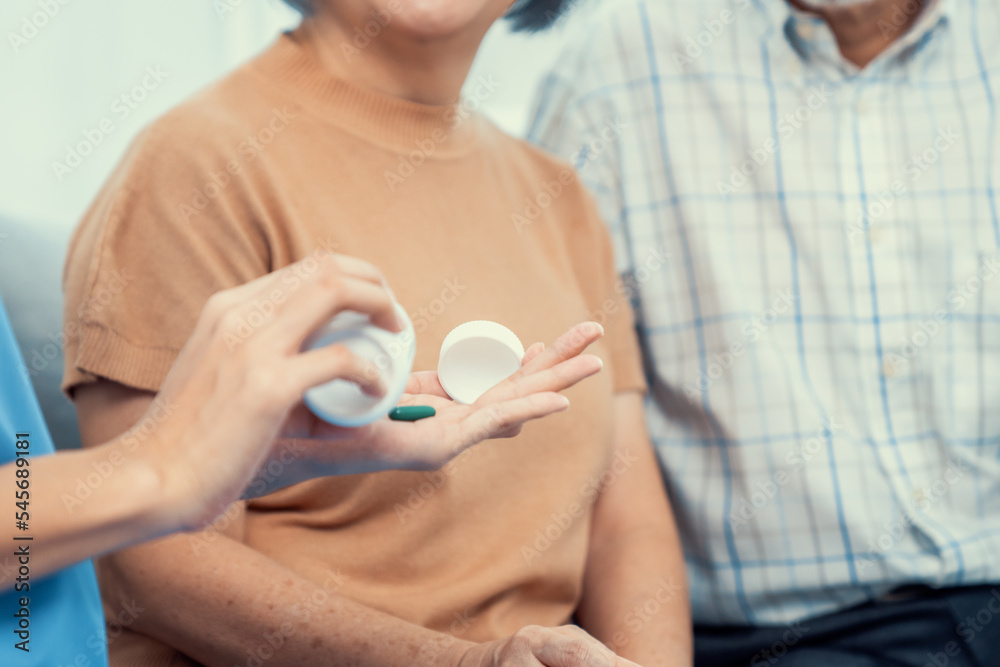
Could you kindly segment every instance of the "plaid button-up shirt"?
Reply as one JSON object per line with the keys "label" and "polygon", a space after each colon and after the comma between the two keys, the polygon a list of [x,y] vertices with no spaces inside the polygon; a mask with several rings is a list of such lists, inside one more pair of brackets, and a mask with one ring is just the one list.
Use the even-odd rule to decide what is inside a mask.
{"label": "plaid button-up shirt", "polygon": [[[611,1],[571,45],[541,89],[530,139],[574,161],[596,198],[616,242],[619,265],[633,291],[651,382],[648,418],[683,536],[697,623],[784,623],[850,606],[909,583],[949,586],[1000,581],[1000,228],[997,195],[1000,173],[997,97],[1000,93],[1000,4],[978,0],[903,1],[878,28],[898,39],[863,71],[845,61],[827,24],[778,0]],[[921,12],[909,32],[902,29],[910,12]]]}

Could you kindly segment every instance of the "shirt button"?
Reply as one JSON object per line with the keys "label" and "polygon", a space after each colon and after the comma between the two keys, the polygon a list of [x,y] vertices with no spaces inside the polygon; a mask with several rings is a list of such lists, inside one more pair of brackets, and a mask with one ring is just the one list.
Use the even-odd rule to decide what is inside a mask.
{"label": "shirt button", "polygon": [[802,22],[798,27],[798,33],[801,38],[805,40],[811,40],[815,35],[815,28],[813,24],[806,22]]}
{"label": "shirt button", "polygon": [[885,234],[883,230],[880,226],[875,226],[870,228],[869,232],[869,236],[872,243],[878,243],[884,239]]}
{"label": "shirt button", "polygon": [[866,114],[869,110],[869,105],[865,99],[860,99],[855,106],[856,112],[860,115]]}
{"label": "shirt button", "polygon": [[896,376],[898,372],[897,366],[892,359],[888,359],[883,362],[882,368],[882,372],[883,376],[887,378],[891,378]]}

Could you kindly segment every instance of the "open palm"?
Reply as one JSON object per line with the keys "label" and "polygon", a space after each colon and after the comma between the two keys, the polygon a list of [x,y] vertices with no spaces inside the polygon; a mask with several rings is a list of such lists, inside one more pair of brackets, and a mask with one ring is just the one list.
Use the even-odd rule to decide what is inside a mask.
{"label": "open palm", "polygon": [[559,392],[600,371],[602,365],[600,358],[582,352],[604,333],[597,323],[587,322],[575,326],[548,347],[538,343],[528,348],[520,370],[487,392],[474,404],[464,405],[450,399],[433,371],[412,373],[399,405],[427,405],[436,409],[435,417],[413,422],[393,421],[385,418],[363,427],[348,428],[331,425],[317,418],[301,403],[291,412],[274,451],[286,450],[290,445],[297,454],[297,464],[281,485],[323,475],[363,473],[391,469],[437,469],[469,447],[486,439],[517,436],[525,422],[567,409],[569,402]]}

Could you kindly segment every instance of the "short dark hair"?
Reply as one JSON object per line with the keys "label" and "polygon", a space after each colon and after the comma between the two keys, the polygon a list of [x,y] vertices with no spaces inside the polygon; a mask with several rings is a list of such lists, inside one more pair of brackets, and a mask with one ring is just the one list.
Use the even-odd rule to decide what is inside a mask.
{"label": "short dark hair", "polygon": [[303,16],[307,16],[312,13],[311,0],[283,0],[284,3],[301,13]]}
{"label": "short dark hair", "polygon": [[512,21],[514,31],[536,32],[546,29],[556,22],[559,18],[576,0],[518,0],[504,18]]}
{"label": "short dark hair", "polygon": [[[512,22],[514,31],[535,32],[543,30],[551,26],[576,0],[518,0],[504,18]],[[312,11],[311,0],[282,0],[288,5],[307,17]]]}

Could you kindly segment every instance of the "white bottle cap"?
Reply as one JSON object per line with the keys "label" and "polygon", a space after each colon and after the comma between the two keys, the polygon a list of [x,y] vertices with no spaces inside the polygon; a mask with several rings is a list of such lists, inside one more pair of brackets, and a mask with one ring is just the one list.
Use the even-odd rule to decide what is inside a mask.
{"label": "white bottle cap", "polygon": [[383,417],[396,407],[408,381],[413,365],[416,345],[413,327],[404,309],[396,304],[397,315],[404,328],[402,332],[394,334],[371,324],[367,316],[349,311],[342,312],[306,341],[303,349],[312,349],[334,344],[345,345],[354,355],[368,360],[374,364],[387,388],[387,394],[380,399],[363,393],[355,383],[339,379],[311,389],[305,393],[304,401],[313,413],[329,423],[346,427],[359,427],[373,422]]}
{"label": "white bottle cap", "polygon": [[452,399],[461,404],[472,404],[487,391],[520,369],[525,350],[520,340],[510,329],[491,321],[478,320],[464,323],[451,331],[442,343],[438,368],[439,382]]}

